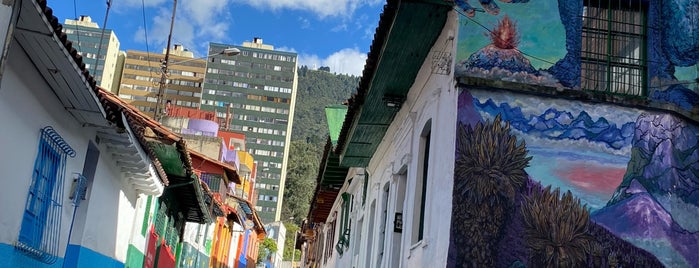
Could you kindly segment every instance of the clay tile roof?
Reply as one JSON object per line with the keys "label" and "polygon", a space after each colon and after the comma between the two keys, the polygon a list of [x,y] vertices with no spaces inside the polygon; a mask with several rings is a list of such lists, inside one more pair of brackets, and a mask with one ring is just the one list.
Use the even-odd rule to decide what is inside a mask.
{"label": "clay tile roof", "polygon": [[[189,149],[188,152],[195,157],[219,167],[226,172],[226,177],[227,175],[229,180],[235,183],[241,183],[240,177],[237,173],[237,168],[227,163],[213,159],[201,153],[191,149]],[[191,155],[190,158],[191,160]]]}

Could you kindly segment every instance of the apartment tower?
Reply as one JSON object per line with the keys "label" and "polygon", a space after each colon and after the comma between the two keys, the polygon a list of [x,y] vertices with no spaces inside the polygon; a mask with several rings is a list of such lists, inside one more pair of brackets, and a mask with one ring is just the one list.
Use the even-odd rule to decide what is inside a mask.
{"label": "apartment tower", "polygon": [[[126,54],[118,96],[147,114],[153,116],[158,99],[159,83],[161,79],[161,63],[165,55],[140,51],[129,50]],[[173,105],[194,108],[198,108],[201,100],[201,88],[205,73],[206,59],[194,59],[192,54],[179,45],[175,45],[170,52],[166,85],[163,91],[160,107],[164,108],[169,101]]]}
{"label": "apartment tower", "polygon": [[[73,47],[82,55],[86,68],[93,76],[96,79],[97,85],[105,89],[115,92],[118,86],[118,76],[115,80],[115,75],[120,44],[117,37],[111,29],[101,29],[96,22],[92,22],[91,17],[82,15],[76,20],[65,19],[63,30],[73,43]],[[99,59],[97,58],[99,53]]]}
{"label": "apartment tower", "polygon": [[257,162],[257,176],[258,200],[256,208],[263,222],[267,223],[280,220],[283,195],[295,102],[297,83],[297,54],[276,50],[270,45],[264,44],[260,38],[254,38],[253,42],[244,42],[242,46],[209,43],[209,55],[218,54],[226,48],[235,47],[241,51],[240,55],[231,56],[219,55],[208,58],[207,63],[206,76],[203,87],[201,109],[215,111],[218,119],[231,124],[222,124],[223,128],[246,134],[247,150]]}

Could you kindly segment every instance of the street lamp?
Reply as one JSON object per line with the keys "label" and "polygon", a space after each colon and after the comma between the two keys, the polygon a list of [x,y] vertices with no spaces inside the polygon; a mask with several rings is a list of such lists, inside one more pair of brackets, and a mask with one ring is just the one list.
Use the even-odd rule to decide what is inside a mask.
{"label": "street lamp", "polygon": [[196,60],[203,59],[219,55],[232,56],[238,55],[242,52],[237,48],[232,47],[226,48],[220,52],[201,57],[189,59],[177,62],[170,63],[168,62],[169,58],[170,45],[170,41],[168,39],[168,47],[166,51],[164,60],[161,63],[161,77],[159,83],[159,87],[158,92],[156,98],[156,105],[153,118],[157,121],[159,121],[160,111],[160,107],[162,100],[163,95],[166,88],[167,80],[168,65],[176,65]]}

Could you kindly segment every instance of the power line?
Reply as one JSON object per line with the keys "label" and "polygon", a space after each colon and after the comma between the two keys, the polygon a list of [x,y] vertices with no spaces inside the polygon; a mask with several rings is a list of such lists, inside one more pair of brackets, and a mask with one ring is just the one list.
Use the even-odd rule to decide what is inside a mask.
{"label": "power line", "polygon": [[[80,31],[78,27],[78,23],[76,23],[74,24],[75,28],[77,41],[78,49],[77,47],[78,52],[82,54],[81,52],[80,41]],[[78,20],[76,0],[73,0],[74,8],[74,15],[76,20]]]}
{"label": "power line", "polygon": [[150,61],[151,57],[149,49],[148,33],[146,20],[145,7],[145,0],[142,0],[142,15],[144,31],[145,40],[146,46],[146,50],[148,59],[147,59],[149,70],[150,75],[152,78],[153,74],[151,63]]}
{"label": "power line", "polygon": [[[96,63],[93,69],[93,76],[96,76],[97,67],[98,67],[101,54],[102,45],[104,38],[104,34],[107,27],[107,25],[108,17],[111,6],[111,0],[107,0],[106,5],[107,3],[107,8],[106,10],[105,17],[100,37],[100,41],[98,46],[98,50],[96,56]],[[102,81],[102,77],[100,77],[100,82]]]}

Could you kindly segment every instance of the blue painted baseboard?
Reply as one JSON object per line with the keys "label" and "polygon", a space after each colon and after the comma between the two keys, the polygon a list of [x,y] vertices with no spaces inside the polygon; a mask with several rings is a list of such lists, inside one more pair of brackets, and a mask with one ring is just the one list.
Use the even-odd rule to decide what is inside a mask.
{"label": "blue painted baseboard", "polygon": [[58,258],[56,262],[52,264],[48,264],[40,262],[17,251],[15,249],[13,245],[6,244],[0,243],[0,267],[21,267],[44,268],[61,268],[63,264],[63,258]]}
{"label": "blue painted baseboard", "polygon": [[118,261],[87,248],[78,245],[74,245],[70,244],[66,252],[63,268],[97,267],[104,268],[124,268],[124,264]]}

